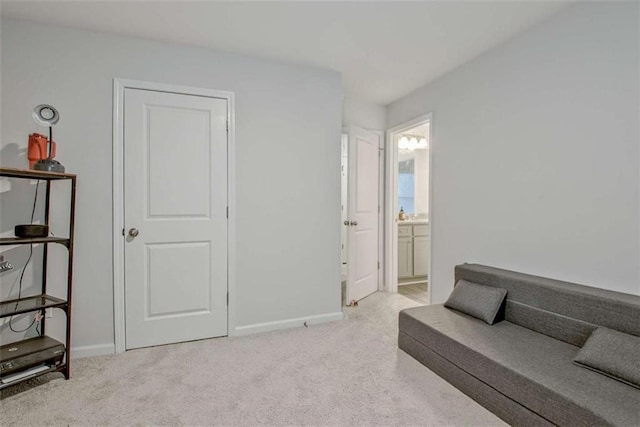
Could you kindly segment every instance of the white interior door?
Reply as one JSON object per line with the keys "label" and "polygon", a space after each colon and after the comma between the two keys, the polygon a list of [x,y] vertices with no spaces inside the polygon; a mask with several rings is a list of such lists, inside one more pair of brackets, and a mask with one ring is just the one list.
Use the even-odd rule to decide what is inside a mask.
{"label": "white interior door", "polygon": [[125,305],[125,328],[127,349],[227,335],[227,100],[215,98],[126,88],[124,95],[124,143]]}
{"label": "white interior door", "polygon": [[[341,220],[343,224],[348,218],[347,208],[348,198],[348,134],[342,134],[341,137],[341,200]],[[348,244],[347,227],[341,227],[341,280],[346,282],[347,278],[348,248]]]}
{"label": "white interior door", "polygon": [[347,302],[357,301],[378,290],[379,210],[379,154],[380,144],[378,135],[374,133],[351,125],[349,129],[348,148],[348,186],[349,190],[348,201],[348,247],[349,253],[347,287]]}

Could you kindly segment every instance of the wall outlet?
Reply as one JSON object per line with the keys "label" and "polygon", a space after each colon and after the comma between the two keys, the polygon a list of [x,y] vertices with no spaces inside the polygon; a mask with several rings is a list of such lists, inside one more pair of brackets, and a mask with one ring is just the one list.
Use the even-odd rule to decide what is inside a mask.
{"label": "wall outlet", "polygon": [[47,308],[45,311],[45,317],[48,318],[53,318],[53,308]]}

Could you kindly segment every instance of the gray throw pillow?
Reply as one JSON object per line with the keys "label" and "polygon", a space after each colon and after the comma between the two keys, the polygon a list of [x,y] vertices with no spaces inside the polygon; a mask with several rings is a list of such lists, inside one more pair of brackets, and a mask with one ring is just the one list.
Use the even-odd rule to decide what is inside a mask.
{"label": "gray throw pillow", "polygon": [[491,326],[494,323],[496,316],[507,293],[505,289],[482,285],[460,279],[449,297],[444,306],[464,313],[482,320]]}
{"label": "gray throw pillow", "polygon": [[640,337],[631,335],[603,327],[599,327],[594,330],[573,360],[576,364],[603,374],[637,388],[640,388]]}

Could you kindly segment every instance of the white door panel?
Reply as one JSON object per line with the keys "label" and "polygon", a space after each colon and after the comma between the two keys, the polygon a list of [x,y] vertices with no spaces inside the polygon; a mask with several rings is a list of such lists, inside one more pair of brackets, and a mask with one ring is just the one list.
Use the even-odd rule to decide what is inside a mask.
{"label": "white door panel", "polygon": [[349,128],[348,184],[349,189],[348,210],[348,218],[352,225],[348,226],[349,259],[348,265],[347,298],[349,302],[353,300],[357,301],[378,290],[378,243],[379,167],[379,137],[374,133],[353,126]]}
{"label": "white door panel", "polygon": [[227,335],[227,138],[227,101],[222,99],[144,90],[125,89],[124,133],[125,175],[125,230],[138,229],[137,237],[126,236],[125,253],[126,349]]}
{"label": "white door panel", "polygon": [[[147,292],[148,296],[147,318],[178,316],[190,313],[211,311],[210,296],[210,287],[203,285],[211,282],[210,271],[211,250],[210,242],[183,242],[179,243],[149,244],[146,247],[146,261],[148,268]],[[183,281],[184,270],[189,271],[190,281]],[[182,284],[180,286],[164,286],[165,282]],[[178,264],[182,268],[174,268]]]}

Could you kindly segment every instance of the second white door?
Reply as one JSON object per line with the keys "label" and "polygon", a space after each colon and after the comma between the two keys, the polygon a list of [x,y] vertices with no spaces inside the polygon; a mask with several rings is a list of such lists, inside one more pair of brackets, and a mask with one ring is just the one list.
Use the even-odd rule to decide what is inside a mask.
{"label": "second white door", "polygon": [[348,135],[348,226],[348,253],[347,302],[357,301],[378,290],[379,216],[379,156],[380,144],[378,135],[374,133],[351,125]]}
{"label": "second white door", "polygon": [[126,88],[124,96],[124,170],[125,308],[125,329],[127,349],[227,335],[227,132],[228,102],[224,99]]}

